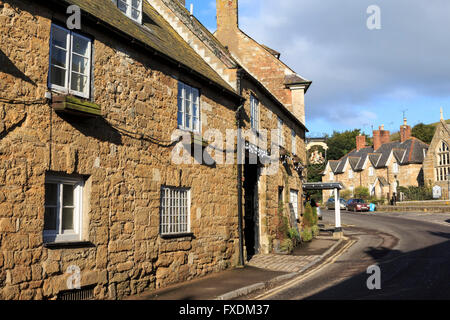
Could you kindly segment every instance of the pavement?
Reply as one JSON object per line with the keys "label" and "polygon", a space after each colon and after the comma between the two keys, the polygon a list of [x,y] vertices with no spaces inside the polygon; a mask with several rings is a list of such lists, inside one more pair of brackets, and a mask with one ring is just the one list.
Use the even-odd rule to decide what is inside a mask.
{"label": "pavement", "polygon": [[229,300],[236,299],[263,289],[271,288],[296,277],[300,276],[308,270],[317,265],[327,257],[334,253],[342,243],[348,240],[333,240],[332,233],[323,230],[320,235],[311,242],[300,244],[294,251],[292,255],[279,255],[275,254],[261,255],[256,255],[242,268],[237,268],[209,275],[198,279],[176,284],[160,289],[150,291],[134,296],[128,297],[127,300]]}

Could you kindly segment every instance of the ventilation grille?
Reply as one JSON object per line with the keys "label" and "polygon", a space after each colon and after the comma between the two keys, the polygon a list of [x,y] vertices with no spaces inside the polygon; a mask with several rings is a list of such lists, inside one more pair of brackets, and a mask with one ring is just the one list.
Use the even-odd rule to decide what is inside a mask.
{"label": "ventilation grille", "polygon": [[63,291],[58,294],[58,300],[72,301],[85,300],[92,300],[94,295],[94,286],[89,286],[91,287],[84,287],[84,288],[66,291]]}

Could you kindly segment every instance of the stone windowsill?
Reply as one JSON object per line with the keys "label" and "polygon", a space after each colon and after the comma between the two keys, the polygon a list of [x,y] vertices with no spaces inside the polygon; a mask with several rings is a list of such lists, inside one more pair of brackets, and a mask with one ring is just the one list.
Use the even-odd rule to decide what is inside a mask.
{"label": "stone windowsill", "polygon": [[192,233],[181,233],[179,234],[161,235],[159,236],[163,239],[170,239],[187,238],[195,238],[194,234]]}
{"label": "stone windowsill", "polygon": [[50,242],[44,243],[44,247],[50,249],[58,249],[77,248],[86,248],[95,247],[95,246],[92,242],[88,241],[72,241],[68,242]]}

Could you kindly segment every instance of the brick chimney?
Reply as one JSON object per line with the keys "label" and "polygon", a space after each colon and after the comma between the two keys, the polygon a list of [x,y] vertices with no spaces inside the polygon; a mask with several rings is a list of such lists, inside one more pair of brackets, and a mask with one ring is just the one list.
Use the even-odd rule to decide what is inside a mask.
{"label": "brick chimney", "polygon": [[384,126],[383,124],[380,128],[380,132],[381,144],[389,143],[390,141],[390,131],[386,130],[384,130]]}
{"label": "brick chimney", "polygon": [[410,126],[408,125],[407,124],[407,120],[406,118],[404,119],[404,123],[400,128],[400,135],[401,141],[402,143],[411,138],[412,134],[412,130]]}
{"label": "brick chimney", "polygon": [[374,150],[378,150],[378,149],[381,145],[381,143],[380,130],[374,130],[373,133],[373,138]]}
{"label": "brick chimney", "polygon": [[361,135],[360,133],[360,135],[356,137],[356,147],[357,151],[361,150],[361,149],[365,148],[366,144],[366,139],[365,135]]}
{"label": "brick chimney", "polygon": [[220,32],[223,30],[233,30],[238,28],[238,0],[216,0],[217,20],[217,31]]}

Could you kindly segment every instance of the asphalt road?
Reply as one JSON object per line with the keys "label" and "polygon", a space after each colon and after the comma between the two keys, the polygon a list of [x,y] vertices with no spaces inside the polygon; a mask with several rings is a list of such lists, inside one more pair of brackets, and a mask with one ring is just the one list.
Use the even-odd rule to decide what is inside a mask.
{"label": "asphalt road", "polygon": [[[412,213],[406,218],[398,214],[391,215],[384,213],[366,214],[342,212],[342,222],[346,236],[358,241],[338,258],[329,262],[306,278],[281,289],[274,289],[257,298],[273,300],[291,300],[310,299],[314,300],[339,299],[380,299],[384,300],[399,299],[450,299],[450,215],[442,215],[442,221],[426,222],[427,217],[423,215],[416,217]],[[367,272],[367,268],[372,265],[380,266],[381,289],[368,290],[367,281],[373,275]],[[323,214],[325,223],[333,224],[334,218],[334,212],[324,210]],[[374,283],[372,277],[369,283]]]}

